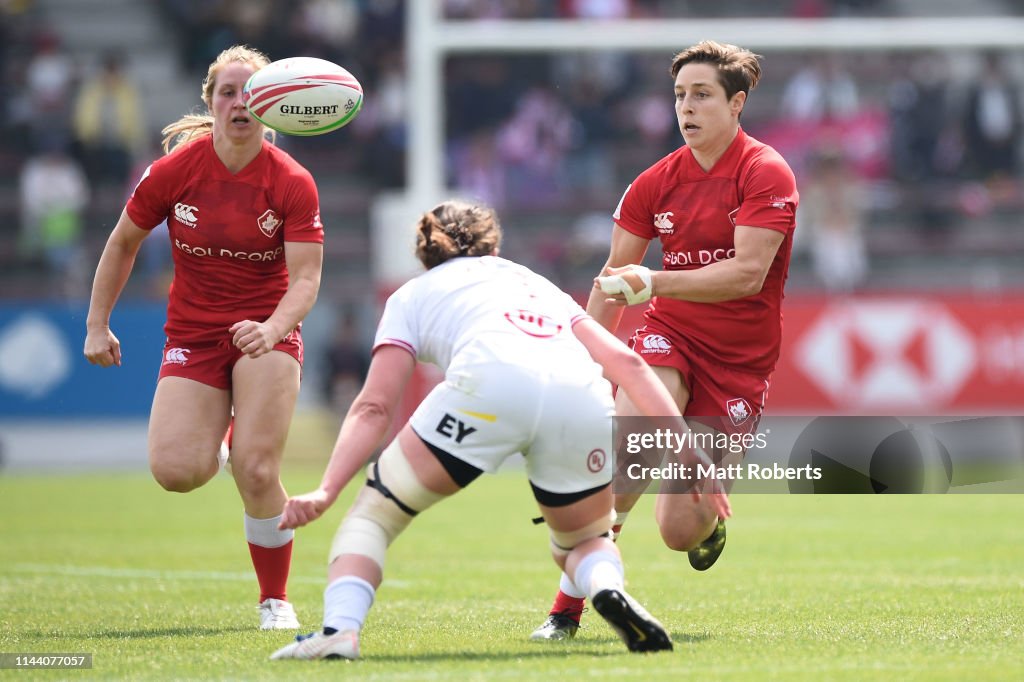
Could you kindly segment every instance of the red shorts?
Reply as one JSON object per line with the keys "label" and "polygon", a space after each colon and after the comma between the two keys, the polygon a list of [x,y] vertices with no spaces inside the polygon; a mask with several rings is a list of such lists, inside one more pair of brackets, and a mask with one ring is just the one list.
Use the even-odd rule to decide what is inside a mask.
{"label": "red shorts", "polygon": [[[216,388],[228,390],[232,387],[232,371],[235,364],[244,354],[231,343],[230,339],[221,342],[193,344],[175,339],[167,339],[163,352],[158,381],[166,376],[173,376],[187,378]],[[303,360],[303,343],[300,331],[294,330],[274,346],[274,350],[283,351],[296,359],[301,367]]]}
{"label": "red shorts", "polygon": [[712,362],[697,354],[678,336],[649,324],[636,331],[628,343],[649,365],[671,367],[678,370],[691,395],[683,416],[695,419],[721,432],[742,434],[755,432],[764,407],[770,377],[737,371]]}

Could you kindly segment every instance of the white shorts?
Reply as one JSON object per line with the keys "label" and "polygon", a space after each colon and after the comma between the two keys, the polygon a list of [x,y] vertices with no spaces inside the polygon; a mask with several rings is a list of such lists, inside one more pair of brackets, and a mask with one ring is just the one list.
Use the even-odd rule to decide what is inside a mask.
{"label": "white shorts", "polygon": [[574,361],[554,369],[531,367],[523,363],[510,364],[478,352],[460,354],[449,368],[444,381],[432,390],[410,418],[410,425],[424,441],[484,471],[494,473],[509,455],[521,453],[525,459],[528,478],[538,488],[551,493],[575,493],[609,484],[612,476],[612,421],[614,406],[610,384],[602,377],[597,364]]}

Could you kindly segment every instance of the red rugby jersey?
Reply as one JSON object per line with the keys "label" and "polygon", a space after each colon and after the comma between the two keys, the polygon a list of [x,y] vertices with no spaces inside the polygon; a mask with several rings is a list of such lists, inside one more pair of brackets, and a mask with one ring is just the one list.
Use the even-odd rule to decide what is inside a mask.
{"label": "red rugby jersey", "polygon": [[167,219],[175,273],[170,291],[165,332],[168,337],[198,342],[230,339],[228,328],[242,319],[267,320],[287,290],[289,281],[284,252],[285,241],[323,243],[317,188],[311,174],[286,153],[267,141],[256,158],[237,174],[231,174],[216,154],[209,134],[157,160],[147,168],[127,204],[127,215],[142,229],[152,229]]}
{"label": "red rugby jersey", "polygon": [[737,225],[776,230],[786,235],[775,257],[761,291],[757,295],[718,303],[702,303],[655,297],[650,304],[644,318],[678,332],[695,351],[720,364],[743,372],[770,374],[778,358],[781,338],[783,286],[788,273],[798,196],[794,175],[785,160],[775,150],[740,131],[710,172],[703,171],[686,145],[677,149],[640,174],[627,189],[613,217],[617,225],[641,238],[661,240],[664,270],[693,270],[734,256],[734,232]]}

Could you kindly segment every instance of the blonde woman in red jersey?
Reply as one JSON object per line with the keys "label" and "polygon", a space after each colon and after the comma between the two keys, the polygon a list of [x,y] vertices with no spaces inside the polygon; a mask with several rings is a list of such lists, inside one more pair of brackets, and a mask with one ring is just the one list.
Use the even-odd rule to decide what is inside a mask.
{"label": "blonde woman in red jersey", "polygon": [[[783,287],[788,271],[798,196],[793,171],[775,150],[746,135],[739,122],[748,94],[762,76],[757,55],[736,46],[704,41],[677,54],[672,63],[677,123],[686,144],[649,167],[627,188],[615,212],[609,259],[589,298],[587,312],[609,330],[616,331],[625,305],[649,302],[644,325],[632,336],[631,345],[651,366],[695,431],[741,434],[755,432],[780,348]],[[656,518],[664,543],[675,551],[687,551],[691,565],[698,570],[708,570],[725,548],[725,526],[713,510],[709,495],[676,494],[664,484],[656,502]],[[531,635],[532,639],[564,639],[575,635],[583,607],[582,594],[565,575],[548,619]],[[664,270],[653,272],[640,265],[652,240],[661,240]],[[616,533],[640,494],[616,495]],[[619,391],[616,401],[616,415],[628,417],[640,414],[628,396]],[[716,462],[734,463],[743,453],[708,452]]]}
{"label": "blonde woman in red jersey", "polygon": [[223,51],[210,66],[201,92],[209,115],[188,115],[164,129],[166,155],[146,169],[110,236],[97,266],[88,316],[84,353],[89,362],[105,367],[121,364],[121,345],[109,326],[112,310],[131,272],[140,245],[154,227],[167,220],[175,271],[169,295],[165,346],[149,422],[149,463],[154,478],[165,490],[185,493],[206,484],[219,470],[218,454],[223,439],[230,443],[231,471],[243,502],[245,534],[260,588],[260,629],[296,629],[300,626],[286,593],[294,532],[277,529],[287,496],[279,477],[283,448],[299,390],[303,348],[300,323],[316,300],[321,278],[323,234],[316,186],[309,172],[265,138],[266,128],[247,113],[241,91],[250,75],[269,61],[264,54],[241,45]]}

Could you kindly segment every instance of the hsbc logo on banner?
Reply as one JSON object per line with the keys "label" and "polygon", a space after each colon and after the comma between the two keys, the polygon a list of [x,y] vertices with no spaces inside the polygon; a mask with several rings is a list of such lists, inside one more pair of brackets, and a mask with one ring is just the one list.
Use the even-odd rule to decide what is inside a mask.
{"label": "hsbc logo on banner", "polygon": [[795,364],[808,379],[838,403],[861,408],[927,407],[945,405],[965,385],[978,363],[978,350],[972,334],[939,302],[898,301],[855,301],[829,305],[796,342]]}

